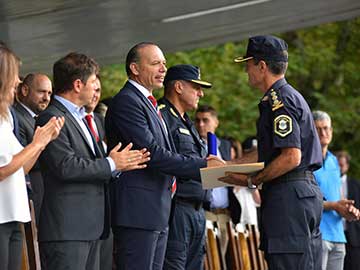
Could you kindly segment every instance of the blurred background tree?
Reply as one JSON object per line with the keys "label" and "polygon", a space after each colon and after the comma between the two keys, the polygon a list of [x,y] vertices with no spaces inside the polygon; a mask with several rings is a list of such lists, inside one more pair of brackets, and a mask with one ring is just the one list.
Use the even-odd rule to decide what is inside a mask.
{"label": "blurred background tree", "polygon": [[[289,46],[289,67],[286,75],[288,82],[301,92],[308,102],[312,110],[323,110],[328,112],[333,119],[334,137],[330,150],[348,150],[352,156],[351,167],[351,173],[360,179],[360,152],[358,148],[360,144],[360,132],[356,133],[360,128],[360,17],[349,21],[328,24],[310,28],[280,34],[274,33],[286,40]],[[255,134],[256,130],[255,124],[258,116],[257,105],[263,94],[259,90],[249,88],[247,81],[247,75],[244,71],[244,64],[234,64],[233,59],[237,56],[245,55],[247,40],[228,43],[222,45],[171,54],[166,55],[168,66],[179,64],[192,64],[201,67],[201,73],[202,79],[213,83],[213,88],[205,91],[205,97],[200,100],[200,104],[210,104],[218,110],[220,119],[219,136],[231,136],[241,141],[247,137]],[[103,98],[113,96],[122,86],[127,79],[124,64],[118,64],[104,67],[101,72],[103,88]],[[159,98],[162,94],[162,90],[158,90],[154,93]]]}

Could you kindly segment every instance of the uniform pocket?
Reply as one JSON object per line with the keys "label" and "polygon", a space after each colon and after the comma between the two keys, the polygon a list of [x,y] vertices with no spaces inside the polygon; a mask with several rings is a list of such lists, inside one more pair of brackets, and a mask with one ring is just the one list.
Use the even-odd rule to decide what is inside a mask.
{"label": "uniform pocket", "polygon": [[299,186],[294,186],[297,196],[300,199],[308,198],[312,198],[316,196],[316,192],[311,188],[310,188],[307,186],[301,185],[297,185]]}
{"label": "uniform pocket", "polygon": [[193,154],[196,149],[195,141],[194,141],[193,137],[189,134],[187,134],[177,133],[174,138],[174,141],[179,153],[186,154]]}

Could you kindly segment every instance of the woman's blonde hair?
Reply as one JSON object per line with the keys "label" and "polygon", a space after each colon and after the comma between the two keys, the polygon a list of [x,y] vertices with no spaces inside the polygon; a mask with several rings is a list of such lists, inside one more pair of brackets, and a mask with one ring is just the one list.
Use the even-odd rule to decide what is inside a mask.
{"label": "woman's blonde hair", "polygon": [[0,121],[7,119],[8,115],[8,107],[12,104],[13,100],[13,96],[11,91],[15,91],[14,87],[19,74],[19,69],[20,61],[18,57],[8,48],[4,44],[0,42]]}

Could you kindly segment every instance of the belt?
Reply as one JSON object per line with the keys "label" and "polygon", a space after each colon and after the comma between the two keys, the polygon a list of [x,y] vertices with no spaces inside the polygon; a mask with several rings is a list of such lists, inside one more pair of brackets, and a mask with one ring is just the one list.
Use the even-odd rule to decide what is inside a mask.
{"label": "belt", "polygon": [[198,211],[199,210],[202,208],[203,204],[201,201],[194,200],[194,199],[182,197],[176,197],[176,203],[179,203],[185,205],[190,206],[196,210]]}
{"label": "belt", "polygon": [[265,189],[277,184],[290,182],[295,181],[315,181],[313,174],[313,172],[308,170],[304,170],[306,171],[295,171],[287,173],[266,183],[264,183],[263,188],[264,189]]}
{"label": "belt", "polygon": [[210,209],[210,211],[211,212],[216,215],[222,214],[229,215],[230,215],[230,210],[226,208],[214,208]]}
{"label": "belt", "polygon": [[301,180],[305,181],[309,180],[314,181],[314,177],[312,171],[304,170],[306,171],[298,171],[290,172],[277,178],[270,182],[276,181],[273,183],[278,182],[286,182],[297,181],[301,181]]}

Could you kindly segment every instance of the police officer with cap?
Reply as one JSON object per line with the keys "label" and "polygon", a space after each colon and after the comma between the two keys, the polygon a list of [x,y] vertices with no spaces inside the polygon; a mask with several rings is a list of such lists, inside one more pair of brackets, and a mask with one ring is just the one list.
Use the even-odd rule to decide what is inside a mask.
{"label": "police officer with cap", "polygon": [[[176,195],[173,201],[172,214],[169,227],[169,233],[164,265],[164,269],[202,269],[203,265],[205,238],[205,225],[206,223],[204,211],[202,207],[203,202],[209,200],[210,196],[210,191],[203,190],[200,182],[192,179],[177,178],[177,190]],[[206,147],[200,137],[193,123],[190,119],[186,112],[196,109],[200,98],[204,96],[203,88],[210,88],[211,84],[200,79],[200,69],[192,65],[177,65],[169,68],[164,80],[164,97],[159,100],[159,106],[162,116],[165,121],[178,153],[194,157],[206,157]]]}
{"label": "police officer with cap", "polygon": [[264,94],[259,104],[260,115],[257,124],[258,152],[258,162],[265,162],[265,169],[256,174],[251,176],[229,172],[227,176],[220,179],[228,183],[246,186],[250,188],[262,184],[261,197],[262,197],[260,230],[261,234],[261,248],[264,252],[270,270],[277,269],[300,269],[304,270],[321,269],[321,235],[319,228],[322,210],[322,195],[314,179],[312,172],[322,166],[321,148],[309,107],[302,95],[286,81],[285,74],[288,64],[287,45],[284,40],[271,36],[256,36],[249,39],[246,56],[234,59],[236,63],[245,62],[250,85],[261,90]]}

